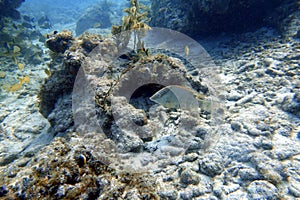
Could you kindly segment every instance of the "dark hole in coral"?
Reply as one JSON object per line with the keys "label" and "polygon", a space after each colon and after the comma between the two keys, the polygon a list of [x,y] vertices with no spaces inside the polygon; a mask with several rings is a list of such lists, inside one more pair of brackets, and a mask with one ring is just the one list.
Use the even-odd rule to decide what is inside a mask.
{"label": "dark hole in coral", "polygon": [[146,113],[148,118],[149,118],[148,114],[149,110],[155,103],[149,99],[150,97],[165,86],[159,84],[153,83],[149,84],[146,84],[142,86],[135,90],[130,99],[129,103],[138,109],[143,109]]}

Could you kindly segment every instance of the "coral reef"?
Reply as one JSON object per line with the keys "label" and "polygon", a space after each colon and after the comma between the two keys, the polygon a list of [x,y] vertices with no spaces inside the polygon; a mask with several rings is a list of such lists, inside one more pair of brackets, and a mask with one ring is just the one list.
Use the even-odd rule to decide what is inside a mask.
{"label": "coral reef", "polygon": [[51,50],[53,50],[52,55],[52,60],[48,65],[48,71],[49,77],[46,79],[39,92],[39,101],[40,99],[39,108],[40,112],[44,117],[48,119],[53,129],[55,135],[67,131],[65,130],[71,131],[74,124],[72,109],[72,96],[71,94],[73,89],[76,76],[78,71],[88,54],[98,45],[109,45],[107,40],[104,43],[103,37],[99,35],[94,35],[86,33],[77,38],[73,38],[70,31],[64,31],[59,33],[54,33],[48,36],[46,43]]}
{"label": "coral reef", "polygon": [[[34,24],[26,24],[26,31],[17,29],[25,21],[11,23],[10,19],[0,33],[3,38],[1,49],[4,53],[0,58],[1,65],[0,80],[2,85],[22,87],[14,92],[1,91],[0,114],[0,199],[266,199],[295,199],[300,197],[300,146],[299,91],[300,87],[299,74],[299,41],[290,38],[297,38],[299,25],[295,17],[298,13],[289,8],[292,14],[283,20],[288,29],[283,29],[285,37],[278,36],[274,29],[263,28],[251,33],[229,36],[204,43],[215,62],[222,69],[207,67],[211,64],[206,60],[195,60],[205,67],[196,70],[188,58],[194,55],[193,45],[181,45],[178,52],[170,52],[171,49],[150,49],[151,54],[144,54],[137,58],[131,48],[121,51],[115,38],[105,38],[99,35],[84,34],[76,38],[67,31],[51,33],[47,39],[48,47],[53,50],[51,59],[40,49],[39,34],[35,32]],[[165,106],[150,100],[152,96],[163,89],[182,87],[203,100],[215,95],[212,85],[207,84],[205,78],[213,81],[214,75],[220,76],[224,90],[220,90],[219,109],[211,110],[200,107],[192,111],[176,106]],[[200,1],[195,1],[202,12],[212,12],[222,15],[230,10],[231,0],[225,1]],[[170,42],[171,31],[165,36],[153,41],[155,47],[163,48],[166,43]],[[222,117],[223,121],[213,118],[217,115]],[[174,95],[169,102],[174,103]],[[253,1],[248,1],[250,8]],[[204,73],[211,70],[212,74]],[[35,43],[30,42],[34,37]]]}
{"label": "coral reef", "polygon": [[70,139],[58,138],[54,139],[50,145],[44,149],[36,156],[30,159],[25,168],[27,168],[26,172],[21,169],[24,168],[15,166],[15,170],[11,176],[11,184],[4,180],[2,175],[0,181],[3,184],[0,190],[0,197],[7,199],[35,199],[39,198],[52,199],[106,199],[123,197],[125,199],[158,199],[157,190],[157,183],[149,174],[137,174],[121,173],[109,168],[94,157],[92,151],[86,150],[83,145],[83,141],[75,135],[71,135]]}

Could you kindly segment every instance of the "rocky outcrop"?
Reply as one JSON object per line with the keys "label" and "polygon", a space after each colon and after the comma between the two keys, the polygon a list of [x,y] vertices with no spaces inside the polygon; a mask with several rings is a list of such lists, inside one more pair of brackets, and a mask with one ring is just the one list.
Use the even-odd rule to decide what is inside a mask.
{"label": "rocky outcrop", "polygon": [[107,28],[111,26],[112,24],[110,18],[110,7],[106,0],[104,2],[91,8],[87,9],[85,13],[80,17],[76,24],[76,35],[80,35],[86,30],[90,28]]}
{"label": "rocky outcrop", "polygon": [[102,41],[102,37],[98,35],[83,34],[81,37],[73,38],[71,31],[64,31],[57,33],[56,31],[49,35],[45,45],[52,51],[53,60],[49,65],[49,72],[50,76],[46,79],[44,84],[43,84],[39,93],[40,103],[40,112],[44,117],[48,119],[56,135],[57,134],[65,131],[73,125],[72,109],[72,97],[71,93],[73,88],[76,75],[86,55]]}
{"label": "rocky outcrop", "polygon": [[1,0],[0,3],[0,11],[1,9],[0,16],[0,21],[2,17],[10,17],[14,19],[18,19],[20,18],[20,14],[16,9],[26,0]]}
{"label": "rocky outcrop", "polygon": [[[175,2],[170,0],[161,1],[159,0],[154,0],[152,3],[152,19],[151,24],[152,26],[165,27],[180,31],[192,35],[200,35],[198,34],[206,35],[217,34],[223,32],[242,32],[254,30],[265,25],[273,25],[277,27],[282,27],[281,23],[286,23],[285,18],[298,9],[297,1],[293,0],[284,2],[277,0],[268,0],[264,1],[254,0],[247,1],[243,0],[238,2],[231,0],[226,0],[222,1],[218,0],[208,1],[203,0],[187,1],[176,0]],[[291,19],[287,21],[293,21]],[[279,29],[283,30],[284,28]]]}

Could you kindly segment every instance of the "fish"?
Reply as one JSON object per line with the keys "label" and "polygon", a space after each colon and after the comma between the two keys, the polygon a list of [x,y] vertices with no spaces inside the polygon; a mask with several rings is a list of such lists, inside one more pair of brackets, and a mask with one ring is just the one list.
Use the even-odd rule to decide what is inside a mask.
{"label": "fish", "polygon": [[16,54],[21,52],[21,48],[20,47],[15,45],[13,48],[13,53]]}
{"label": "fish", "polygon": [[22,88],[22,84],[18,83],[17,83],[13,85],[8,88],[9,93],[10,92],[14,92],[20,90]]}
{"label": "fish", "polygon": [[19,69],[19,70],[23,70],[25,66],[23,63],[19,63],[17,64]]}
{"label": "fish", "polygon": [[32,18],[26,15],[23,15],[23,19],[28,22],[34,22],[34,18]]}
{"label": "fish", "polygon": [[0,71],[0,76],[1,80],[3,77],[4,79],[6,75],[4,71]]}
{"label": "fish", "polygon": [[51,72],[50,69],[46,68],[48,69],[44,69],[44,72],[49,76],[51,76]]}
{"label": "fish", "polygon": [[211,113],[214,108],[213,107],[216,101],[215,101],[208,97],[202,94],[199,94],[191,89],[183,86],[177,85],[170,85],[161,89],[151,96],[150,99],[152,101],[167,108],[180,109],[186,110],[194,112],[196,111],[196,113],[200,107],[201,111],[205,111]]}
{"label": "fish", "polygon": [[185,49],[185,55],[188,56],[189,54],[189,48],[186,44]]}
{"label": "fish", "polygon": [[150,100],[163,106],[167,108],[181,109],[193,111],[198,110],[198,102],[193,93],[190,89],[182,86],[176,85],[170,85],[163,88],[150,97]]}
{"label": "fish", "polygon": [[17,83],[9,87],[8,87],[7,91],[10,92],[14,92],[20,90],[22,88],[23,84],[29,83],[30,82],[30,78],[29,76],[25,76],[21,78],[17,78],[19,79],[19,83]]}
{"label": "fish", "polygon": [[94,24],[93,27],[94,28],[100,28],[101,27],[101,23],[98,22]]}
{"label": "fish", "polygon": [[35,28],[35,26],[30,23],[26,22],[23,22],[22,25],[23,27],[33,29],[31,28]]}
{"label": "fish", "polygon": [[29,83],[30,81],[30,77],[29,76],[25,76],[22,78],[18,78],[20,82],[20,84],[24,85],[22,84],[26,83]]}

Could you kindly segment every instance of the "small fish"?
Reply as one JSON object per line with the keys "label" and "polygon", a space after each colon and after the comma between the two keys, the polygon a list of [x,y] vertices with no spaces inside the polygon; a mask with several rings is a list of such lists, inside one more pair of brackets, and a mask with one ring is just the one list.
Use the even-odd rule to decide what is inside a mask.
{"label": "small fish", "polygon": [[31,22],[33,22],[33,18],[30,17],[26,15],[23,15],[23,19],[26,21]]}
{"label": "small fish", "polygon": [[183,109],[186,110],[197,111],[199,106],[198,102],[193,93],[191,90],[182,86],[176,85],[170,85],[163,88],[150,97],[150,101],[151,100],[167,108]]}
{"label": "small fish", "polygon": [[0,76],[1,80],[3,77],[4,79],[6,75],[4,71],[0,71]]}
{"label": "small fish", "polygon": [[163,88],[150,97],[150,101],[151,100],[167,108],[182,109],[184,110],[195,111],[197,112],[199,108],[204,111],[208,112],[212,112],[214,104],[216,102],[201,94],[199,94],[192,90],[188,88],[178,85],[170,85]]}
{"label": "small fish", "polygon": [[26,83],[29,83],[30,81],[30,77],[29,76],[25,76],[22,78],[18,78],[20,82],[21,85],[22,83],[22,85]]}
{"label": "small fish", "polygon": [[94,24],[93,27],[94,28],[100,28],[101,26],[102,25],[98,22]]}
{"label": "small fish", "polygon": [[185,55],[188,56],[189,54],[189,48],[186,44],[185,49]]}
{"label": "small fish", "polygon": [[21,48],[19,46],[15,45],[13,48],[13,53],[16,54],[21,52]]}
{"label": "small fish", "polygon": [[10,92],[14,92],[20,90],[22,88],[23,84],[28,83],[30,82],[30,78],[29,76],[25,76],[22,78],[17,78],[19,79],[19,83],[17,83],[9,87],[8,87],[7,91]]}
{"label": "small fish", "polygon": [[33,29],[31,28],[35,28],[35,26],[30,23],[26,22],[23,22],[22,25],[23,27]]}
{"label": "small fish", "polygon": [[43,71],[49,76],[51,76],[51,72],[48,68]]}
{"label": "small fish", "polygon": [[17,64],[19,69],[19,70],[23,70],[25,66],[23,63],[19,63]]}
{"label": "small fish", "polygon": [[9,93],[10,92],[14,92],[20,90],[22,88],[22,84],[21,83],[17,83],[13,85],[8,88]]}

